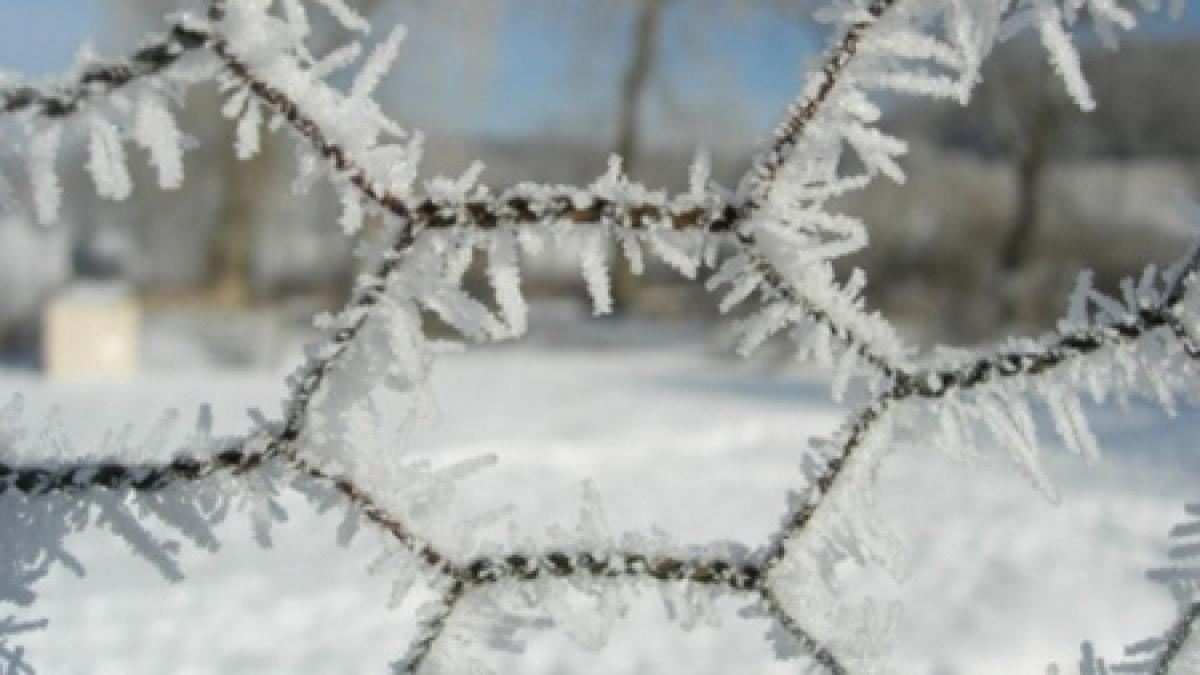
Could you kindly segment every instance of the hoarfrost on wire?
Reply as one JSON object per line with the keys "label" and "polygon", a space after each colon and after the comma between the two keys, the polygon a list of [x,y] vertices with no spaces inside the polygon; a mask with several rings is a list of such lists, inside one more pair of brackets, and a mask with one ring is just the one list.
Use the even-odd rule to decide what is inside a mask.
{"label": "hoarfrost on wire", "polygon": [[[881,176],[902,183],[906,143],[880,130],[880,95],[894,92],[966,102],[993,45],[1027,31],[1036,33],[1069,95],[1085,110],[1095,106],[1072,41],[1084,15],[1108,45],[1136,24],[1136,13],[1106,0],[833,0],[816,15],[835,26],[828,59],[810,69],[804,90],[742,181],[731,190],[714,183],[704,153],[691,165],[687,191],[673,197],[630,180],[614,157],[607,172],[586,187],[522,184],[493,192],[476,163],[459,176],[418,180],[424,138],[388,117],[372,96],[401,52],[406,29],[395,27],[369,51],[355,41],[315,57],[306,46],[314,4],[351,32],[370,38],[371,24],[342,0],[214,2],[206,16],[177,16],[156,61],[135,77],[42,91],[2,88],[6,103],[33,181],[33,211],[45,225],[54,221],[63,197],[55,165],[65,136],[80,130],[88,141],[87,167],[100,196],[123,200],[132,189],[125,143],[142,147],[164,190],[182,185],[185,136],[173,113],[190,85],[214,80],[226,96],[221,113],[236,124],[235,154],[245,160],[258,153],[263,131],[289,134],[298,150],[297,190],[327,179],[341,194],[341,229],[360,240],[376,271],[361,277],[345,310],[317,322],[323,336],[290,379],[284,417],[236,438],[213,438],[205,410],[169,465],[160,462],[175,416],[167,415],[138,442],[129,428],[113,432],[96,452],[75,448],[50,421],[37,433],[26,428],[19,398],[0,411],[0,599],[23,607],[33,603],[33,584],[55,564],[83,573],[62,538],[92,524],[110,529],[168,578],[177,578],[176,550],[143,526],[155,518],[200,548],[216,549],[215,525],[233,511],[245,512],[264,546],[285,514],[278,497],[283,489],[299,490],[321,508],[346,508],[338,539],[345,543],[369,520],[381,551],[371,570],[394,578],[393,606],[420,584],[441,592],[420,616],[424,629],[400,670],[487,671],[462,642],[519,647],[524,631],[561,625],[580,645],[599,647],[633,587],[654,587],[674,620],[687,627],[714,620],[712,599],[746,584],[762,598],[747,609],[779,620],[771,636],[783,658],[803,653],[863,673],[882,668],[898,609],[839,603],[836,579],[842,561],[881,566],[897,577],[905,575],[906,553],[874,512],[871,487],[880,462],[897,449],[928,442],[954,457],[996,446],[1046,498],[1057,498],[1040,452],[1033,405],[1042,405],[1068,448],[1092,460],[1101,455],[1080,398],[1146,396],[1173,413],[1181,390],[1195,401],[1200,305],[1194,286],[1197,252],[1162,273],[1151,268],[1112,299],[1094,290],[1084,276],[1056,332],[1036,339],[1012,339],[989,354],[938,349],[920,356],[902,342],[891,323],[865,308],[861,271],[840,280],[833,263],[869,245],[864,224],[831,208],[831,201]],[[433,313],[470,342],[519,338],[529,325],[521,284],[521,257],[551,247],[574,249],[597,315],[612,311],[611,251],[616,250],[640,273],[648,255],[722,293],[721,311],[757,305],[738,325],[743,354],[779,334],[793,341],[797,357],[833,370],[833,396],[850,398],[859,412],[799,460],[807,487],[793,495],[782,526],[765,546],[683,547],[663,533],[612,533],[594,487],[587,485],[579,528],[550,531],[556,551],[539,558],[520,531],[503,544],[484,539],[510,512],[464,514],[454,504],[456,482],[496,461],[489,456],[442,468],[404,457],[404,440],[379,433],[386,426],[402,431],[434,413],[428,381],[437,348],[423,331],[423,313]],[[462,288],[465,271],[483,253],[496,308]],[[16,673],[28,668],[8,638],[34,625],[7,616],[0,624],[0,654]],[[328,79],[355,63],[368,54],[346,92]],[[729,583],[669,583],[681,570]],[[598,609],[584,618],[572,609],[567,591]],[[470,577],[475,567],[502,569],[495,580]],[[362,227],[369,217],[382,223],[372,234]]]}

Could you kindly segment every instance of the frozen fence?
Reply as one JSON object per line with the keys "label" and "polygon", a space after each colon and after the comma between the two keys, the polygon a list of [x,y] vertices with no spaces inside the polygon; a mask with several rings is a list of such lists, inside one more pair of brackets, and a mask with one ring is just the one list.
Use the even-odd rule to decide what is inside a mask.
{"label": "frozen fence", "polygon": [[[138,442],[121,433],[95,451],[26,428],[18,398],[0,416],[0,598],[23,606],[34,601],[33,584],[52,564],[80,565],[64,547],[63,535],[87,524],[110,527],[170,578],[176,577],[175,550],[146,531],[143,521],[159,519],[203,549],[217,546],[213,526],[235,509],[248,513],[262,542],[282,515],[277,493],[286,487],[346,510],[343,540],[363,525],[380,537],[377,571],[394,577],[398,599],[419,583],[438,595],[419,613],[423,628],[395,667],[396,673],[486,671],[486,654],[462,646],[544,624],[519,618],[530,609],[554,617],[568,588],[592,598],[605,620],[621,614],[623,588],[656,588],[685,625],[706,615],[717,596],[736,596],[776,623],[778,652],[834,674],[882,669],[883,618],[840,604],[832,566],[846,558],[899,568],[900,548],[871,514],[873,473],[882,457],[909,443],[932,444],[955,456],[988,440],[998,445],[1036,489],[1053,498],[1056,489],[1043,469],[1031,404],[1043,404],[1068,447],[1087,458],[1100,454],[1081,406],[1081,396],[1147,396],[1173,411],[1178,391],[1195,397],[1200,324],[1196,249],[1165,270],[1149,269],[1113,299],[1094,290],[1085,274],[1055,332],[1035,338],[1013,338],[994,350],[912,352],[887,319],[864,309],[862,273],[838,280],[832,262],[867,245],[863,223],[827,208],[829,201],[881,177],[902,182],[904,142],[880,132],[874,95],[886,91],[967,101],[981,64],[996,41],[1034,30],[1071,95],[1086,110],[1094,105],[1071,42],[1071,30],[1085,16],[1106,41],[1135,24],[1135,13],[1111,1],[834,0],[819,15],[837,27],[826,53],[738,186],[714,185],[702,156],[692,165],[688,190],[672,196],[628,180],[615,157],[608,172],[585,186],[521,184],[495,191],[481,183],[481,165],[458,177],[417,182],[423,138],[388,117],[371,95],[399,52],[404,30],[395,28],[370,52],[346,91],[330,85],[327,77],[359,60],[357,41],[319,58],[308,51],[309,9],[301,0],[213,2],[202,15],[181,15],[125,62],[89,64],[58,86],[4,85],[0,101],[34,181],[33,206],[41,222],[54,222],[62,194],[53,163],[64,135],[83,132],[89,140],[89,166],[99,194],[119,200],[131,192],[126,143],[144,147],[165,190],[182,184],[183,135],[172,116],[173,93],[212,80],[226,93],[223,114],[237,123],[236,155],[253,157],[264,127],[290,134],[296,143],[301,187],[327,179],[342,196],[341,228],[358,239],[373,271],[361,277],[343,312],[317,318],[323,337],[292,376],[284,415],[236,438],[213,438],[210,417],[202,411],[190,441],[166,464],[149,459],[174,421],[169,415]],[[489,541],[481,534],[507,514],[464,517],[453,509],[454,483],[493,461],[487,456],[442,468],[406,458],[380,430],[428,405],[427,379],[439,348],[422,330],[423,312],[433,312],[470,342],[505,340],[524,334],[528,316],[520,285],[521,255],[553,245],[575,251],[597,314],[611,310],[608,250],[613,241],[637,271],[650,255],[724,293],[720,307],[757,306],[740,325],[741,351],[748,352],[775,334],[786,334],[799,356],[834,368],[834,397],[853,396],[854,411],[831,437],[814,442],[800,459],[803,480],[767,541],[687,544],[657,533],[612,533],[597,496],[588,489],[581,524],[543,549],[515,540]],[[1190,636],[1198,615],[1194,545],[1182,543],[1170,579],[1182,611],[1163,639],[1138,645],[1127,668],[1143,672],[1191,672],[1199,647]],[[496,309],[462,289],[463,274],[477,254],[484,253]],[[0,622],[0,654],[17,671],[30,668],[12,643],[28,623]],[[372,27],[341,0],[318,0],[348,31],[367,34]],[[385,223],[377,235],[363,233],[368,214]],[[579,631],[586,644],[602,642],[604,631]],[[373,396],[382,390],[396,401],[383,409]],[[1195,528],[1185,523],[1175,534],[1186,540]]]}

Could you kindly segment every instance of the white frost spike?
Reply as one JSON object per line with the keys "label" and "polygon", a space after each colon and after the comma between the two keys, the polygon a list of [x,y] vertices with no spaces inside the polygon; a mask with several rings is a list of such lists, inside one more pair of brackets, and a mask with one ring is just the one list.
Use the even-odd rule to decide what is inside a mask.
{"label": "white frost spike", "polygon": [[392,586],[390,591],[387,605],[388,609],[396,609],[400,607],[409,594],[419,577],[419,566],[411,561],[402,561],[405,563],[394,565],[390,570],[393,575]]}
{"label": "white frost spike", "polygon": [[212,437],[213,425],[213,415],[211,405],[207,403],[202,403],[197,410],[197,417],[195,427],[188,445],[195,447],[206,447]]}
{"label": "white frost spike", "polygon": [[443,265],[445,278],[461,285],[463,280],[473,261],[475,252],[474,233],[464,233],[460,240],[441,241],[437,242],[442,250],[440,254],[444,261]]}
{"label": "white frost spike", "polygon": [[248,512],[255,540],[263,549],[272,547],[271,530],[274,522],[286,520],[287,514],[273,499],[275,491],[269,479],[261,475],[255,475],[246,483],[243,495],[243,506]]}
{"label": "white frost spike", "polygon": [[342,215],[339,222],[345,234],[351,236],[355,234],[361,229],[363,221],[363,212],[361,200],[356,190],[351,187],[345,187],[341,192]]}
{"label": "white frost spike", "polygon": [[[1112,25],[1126,31],[1133,30],[1137,25],[1137,19],[1133,12],[1117,4],[1117,0],[1089,0],[1089,8],[1099,30],[1102,25],[1111,33]],[[1105,45],[1114,49],[1118,46],[1115,42],[1109,43]],[[1109,39],[1115,40],[1115,35]]]}
{"label": "white frost spike", "polygon": [[342,0],[315,0],[318,4],[322,5],[342,26],[348,30],[365,33],[370,31],[370,24],[364,17],[353,9]]}
{"label": "white frost spike", "polygon": [[956,401],[946,399],[937,411],[936,416],[938,427],[935,439],[938,449],[951,458],[963,458],[967,456],[969,445],[966,441],[963,426],[962,415]]}
{"label": "white frost spike", "polygon": [[48,225],[56,221],[61,202],[62,190],[61,184],[55,168],[55,162],[61,140],[62,130],[59,124],[51,124],[39,131],[34,137],[31,143],[29,163],[29,168],[34,190],[34,206],[39,224]]}
{"label": "white frost spike", "polygon": [[358,507],[354,505],[350,505],[345,511],[344,517],[337,530],[337,540],[338,544],[344,547],[349,545],[352,541],[358,530],[361,520],[361,515]]}
{"label": "white frost spike", "polygon": [[1052,482],[1041,465],[1030,413],[1019,395],[1010,393],[997,393],[992,397],[980,397],[977,404],[982,419],[994,437],[1009,454],[1018,468],[1024,471],[1043,495],[1053,502],[1058,502],[1058,494]]}
{"label": "white frost spike", "polygon": [[99,195],[105,198],[115,200],[123,200],[129,195],[132,187],[126,164],[126,156],[116,128],[111,122],[98,115],[92,115],[90,122],[89,158],[87,167],[92,177]]}
{"label": "white frost spike", "polygon": [[298,38],[302,39],[309,36],[311,30],[311,26],[306,12],[300,0],[283,0],[284,15]]}
{"label": "white frost spike", "polygon": [[686,278],[694,279],[699,269],[700,260],[698,255],[685,250],[686,243],[679,241],[683,246],[677,245],[675,240],[680,240],[687,235],[682,233],[665,230],[652,230],[648,235],[647,239],[653,252],[662,260],[675,269]]}
{"label": "white frost spike", "polygon": [[593,304],[593,311],[595,315],[603,315],[611,313],[613,308],[611,293],[611,285],[606,262],[607,252],[607,238],[601,233],[596,233],[587,238],[580,256],[580,264]]}
{"label": "white frost spike", "polygon": [[904,141],[887,135],[874,128],[860,125],[849,125],[843,131],[845,138],[866,165],[872,169],[879,171],[900,185],[906,181],[903,170],[893,158],[907,152],[907,145]]}
{"label": "white frost spike", "polygon": [[1073,392],[1050,388],[1044,394],[1056,429],[1065,442],[1075,451],[1091,460],[1099,459],[1100,453],[1097,441],[1084,414],[1078,396]]}
{"label": "white frost spike", "polygon": [[789,304],[782,302],[776,302],[769,305],[762,310],[746,320],[742,325],[742,338],[737,348],[738,355],[748,356],[769,338],[784,327],[788,322]]}
{"label": "white frost spike", "polygon": [[762,280],[761,275],[755,270],[748,270],[738,279],[734,281],[730,290],[722,299],[719,306],[720,313],[725,314],[752,294],[759,286]]}
{"label": "white frost spike", "polygon": [[480,454],[457,461],[435,470],[434,475],[453,481],[465,479],[483,470],[496,465],[498,460],[495,454]]}
{"label": "white frost spike", "polygon": [[835,401],[840,403],[844,401],[844,398],[849,386],[850,381],[855,372],[857,364],[857,354],[856,350],[852,348],[847,348],[839,359],[834,372],[834,377],[832,385],[832,395]]}
{"label": "white frost spike", "polygon": [[259,152],[260,144],[260,129],[262,122],[262,114],[260,105],[255,101],[251,101],[239,121],[236,130],[236,141],[235,148],[238,159],[244,160],[252,158]]}
{"label": "white frost spike", "polygon": [[602,550],[612,545],[612,529],[605,510],[600,492],[594,481],[587,480],[583,481],[583,503],[578,527],[581,543],[586,547],[597,550]]}
{"label": "white frost spike", "polygon": [[550,592],[542,600],[542,605],[548,615],[563,631],[570,640],[583,649],[596,652],[607,644],[615,617],[608,613],[599,611],[587,612],[575,611],[567,600],[569,596],[561,592]]}
{"label": "white frost spike", "polygon": [[1078,54],[1062,24],[1061,14],[1058,8],[1048,0],[1040,0],[1038,4],[1038,25],[1042,40],[1052,65],[1063,80],[1068,92],[1082,110],[1091,111],[1096,107],[1090,89],[1082,72]]}
{"label": "white frost spike", "polygon": [[1021,33],[1036,26],[1038,20],[1034,9],[1027,7],[1023,7],[1004,16],[997,27],[995,38],[996,43],[1003,43],[1011,40]]}
{"label": "white frost spike", "polygon": [[937,99],[941,98],[953,100],[961,100],[961,86],[959,82],[946,76],[906,72],[890,72],[864,76],[863,83],[874,88],[893,90],[897,92]]}
{"label": "white frost spike", "polygon": [[737,255],[726,259],[704,284],[707,291],[715,291],[723,285],[731,284],[748,274],[751,267],[749,259],[743,255]]}
{"label": "white frost spike", "polygon": [[491,313],[487,308],[461,289],[446,285],[426,289],[420,301],[444,321],[464,336],[479,342],[506,337],[507,330]]}
{"label": "white frost spike", "polygon": [[250,89],[246,86],[240,86],[233,92],[222,106],[222,114],[226,119],[231,119],[241,114],[245,107],[250,95]]}
{"label": "white frost spike", "polygon": [[132,461],[147,462],[166,445],[172,431],[180,416],[177,409],[166,409],[147,432],[143,440],[136,449],[126,451]]}
{"label": "white frost spike", "polygon": [[883,53],[909,60],[929,60],[956,71],[963,67],[963,56],[953,46],[929,35],[911,30],[899,29],[867,43],[866,47],[870,51]]}
{"label": "white frost spike", "polygon": [[354,79],[351,90],[350,98],[368,98],[377,87],[384,76],[391,67],[399,52],[400,45],[406,35],[406,28],[402,25],[397,25],[386,39],[376,47],[368,58],[362,69]]}
{"label": "white frost spike", "polygon": [[0,170],[0,214],[16,208],[17,200],[16,192],[8,178],[2,170]]}
{"label": "white frost spike", "polygon": [[860,90],[850,88],[845,94],[840,104],[842,109],[861,122],[869,124],[877,122],[882,114],[880,109]]}
{"label": "white frost spike", "polygon": [[515,234],[509,230],[498,234],[492,239],[489,255],[488,277],[496,295],[496,300],[503,318],[508,325],[514,337],[522,335],[527,331],[527,307],[520,288],[520,276],[517,255]]}
{"label": "white frost spike", "polygon": [[329,75],[348,66],[357,60],[361,53],[361,47],[359,43],[353,42],[334,50],[312,65],[309,71],[310,75],[317,79],[323,79]]}
{"label": "white frost spike", "polygon": [[182,136],[173,117],[159,97],[152,95],[144,95],[138,105],[135,122],[134,135],[138,143],[149,152],[151,162],[158,170],[160,187],[164,189],[176,189],[181,186],[183,179],[182,148]]}
{"label": "white frost spike", "polygon": [[691,197],[698,201],[703,200],[711,178],[711,157],[709,151],[705,148],[699,148],[689,170],[689,192]]}
{"label": "white frost spike", "polygon": [[631,273],[635,276],[641,276],[645,270],[645,265],[641,247],[636,237],[623,233],[619,239],[623,254],[628,262]]}
{"label": "white frost spike", "polygon": [[463,199],[472,188],[477,185],[479,179],[486,167],[482,160],[474,160],[457,179],[444,176],[438,176],[427,182],[427,189],[431,195],[452,200]]}
{"label": "white frost spike", "polygon": [[1067,318],[1069,329],[1073,330],[1081,328],[1087,324],[1089,319],[1088,310],[1090,297],[1092,293],[1094,273],[1090,270],[1081,270],[1076,286],[1071,295],[1068,303]]}

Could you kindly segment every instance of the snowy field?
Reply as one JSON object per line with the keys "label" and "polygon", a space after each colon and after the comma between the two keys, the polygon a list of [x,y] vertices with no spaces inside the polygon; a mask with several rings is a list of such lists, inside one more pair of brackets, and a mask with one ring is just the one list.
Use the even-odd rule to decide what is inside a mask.
{"label": "snowy field", "polygon": [[[616,529],[662,527],[684,543],[731,539],[758,546],[782,514],[787,491],[801,484],[796,462],[808,436],[828,433],[844,412],[830,401],[821,375],[783,374],[765,365],[711,357],[699,340],[641,349],[571,350],[520,346],[445,357],[433,379],[441,414],[413,436],[413,450],[440,463],[482,453],[498,454],[500,463],[461,484],[461,499],[482,509],[510,502],[529,527],[576,522],[583,478],[594,478]],[[876,571],[852,572],[852,585],[904,608],[889,673],[1042,673],[1053,660],[1073,674],[1081,639],[1095,640],[1105,655],[1164,628],[1174,611],[1167,593],[1143,580],[1143,570],[1163,562],[1167,529],[1181,518],[1183,502],[1200,498],[1200,415],[1190,409],[1170,420],[1155,408],[1135,403],[1127,412],[1105,406],[1092,417],[1107,459],[1089,466],[1045,438],[1064,499],[1058,506],[1045,502],[1003,462],[967,467],[921,452],[891,456],[880,475],[879,508],[910,550],[910,572],[902,584]],[[26,617],[48,617],[50,628],[22,638],[31,660],[44,674],[379,673],[403,653],[412,629],[413,598],[396,610],[387,609],[388,579],[366,574],[373,538],[363,533],[346,549],[334,543],[339,514],[319,515],[297,498],[272,550],[257,548],[242,521],[231,518],[219,553],[184,552],[185,582],[171,585],[106,532],[89,531],[71,545],[88,568],[85,579],[60,570],[37,586],[42,596]],[[555,629],[532,634],[524,654],[481,651],[503,673],[795,673],[796,663],[775,662],[763,620],[739,618],[739,602],[722,602],[722,625],[686,632],[667,620],[658,597],[645,596],[598,653],[583,651]],[[135,419],[145,428],[162,408],[179,408],[187,420],[200,402],[212,402],[219,431],[235,433],[248,428],[248,406],[273,414],[283,393],[279,373],[159,372],[128,381],[50,383],[19,373],[0,374],[0,397],[23,391],[35,412],[58,406],[76,444],[94,443],[105,428]]]}

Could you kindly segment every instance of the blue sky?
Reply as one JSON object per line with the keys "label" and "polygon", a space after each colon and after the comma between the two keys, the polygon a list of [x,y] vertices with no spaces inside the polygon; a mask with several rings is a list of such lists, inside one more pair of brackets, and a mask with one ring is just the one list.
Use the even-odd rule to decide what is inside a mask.
{"label": "blue sky", "polygon": [[[667,96],[706,110],[736,104],[749,125],[759,128],[770,121],[798,88],[803,61],[814,53],[814,40],[805,27],[797,23],[778,21],[763,13],[750,13],[736,21],[718,23],[684,14],[690,9],[686,3],[674,3],[664,23],[662,72],[652,84],[648,116],[654,125],[654,97]],[[579,106],[581,97],[601,109],[611,105],[629,49],[627,41],[630,30],[623,30],[600,45],[578,46],[576,33],[555,25],[555,17],[538,19],[534,13],[516,11],[506,17],[498,57],[499,66],[488,99],[506,101],[504,120],[495,123],[520,133],[544,116]],[[580,51],[604,49],[607,44],[616,56],[592,58],[582,72],[574,71]],[[577,87],[568,82],[573,76],[588,79],[589,85]],[[534,95],[504,96],[502,92],[514,90]],[[714,35],[713,26],[721,26],[722,35]],[[713,82],[714,73],[727,79]]]}
{"label": "blue sky", "polygon": [[[628,33],[618,22],[601,44],[580,45],[581,29],[566,27],[588,2],[611,2],[615,0],[559,0],[556,14],[537,9],[525,0],[508,0],[488,56],[490,73],[486,82],[472,89],[451,66],[437,65],[451,56],[425,53],[454,47],[454,39],[409,38],[409,52],[402,56],[390,101],[419,124],[441,124],[450,130],[480,132],[495,135],[532,135],[557,127],[569,132],[612,126],[612,103],[625,53],[620,42]],[[664,28],[663,74],[653,86],[645,115],[652,132],[678,131],[679,111],[702,111],[712,125],[738,125],[759,134],[798,88],[801,64],[814,53],[814,38],[803,24],[781,20],[767,12],[745,12],[736,22],[717,22],[695,11],[690,2],[673,3]],[[38,75],[64,70],[84,41],[94,41],[106,53],[127,51],[128,45],[112,45],[103,16],[107,0],[0,0],[0,69]],[[1182,25],[1154,21],[1148,32],[1160,34],[1197,29],[1200,13],[1193,9]],[[588,49],[615,52],[617,56],[588,56]],[[404,99],[417,86],[423,86],[422,97]],[[420,80],[423,70],[439,74]],[[444,80],[430,88],[430,77]]]}
{"label": "blue sky", "polygon": [[69,66],[75,53],[85,40],[97,34],[100,21],[100,0],[0,0],[0,69],[31,74],[52,73]]}
{"label": "blue sky", "polygon": [[[436,122],[497,135],[524,135],[537,133],[547,125],[580,123],[564,119],[577,116],[580,100],[610,106],[621,59],[598,59],[579,76],[578,33],[560,29],[564,16],[545,18],[518,0],[513,0],[504,16],[494,50],[491,79],[475,97],[469,100],[454,97],[462,92],[443,92],[446,102],[437,104],[446,111]],[[105,38],[105,0],[0,0],[0,69],[34,76],[52,74],[69,67],[79,47],[87,41],[97,44],[103,53],[120,53],[127,50]],[[765,126],[798,85],[801,60],[809,54],[812,41],[798,24],[780,25],[752,13],[735,24],[723,45],[727,53],[717,55],[743,89],[737,93],[741,113],[751,127]],[[686,55],[668,48],[663,58],[667,68],[661,80],[670,82],[669,95],[686,102],[709,95],[704,68],[689,68]],[[671,32],[680,23],[687,25],[688,16],[682,21],[668,21],[666,44],[671,45]],[[573,77],[587,81],[579,91],[569,82]],[[650,110],[651,126],[662,115]]]}

